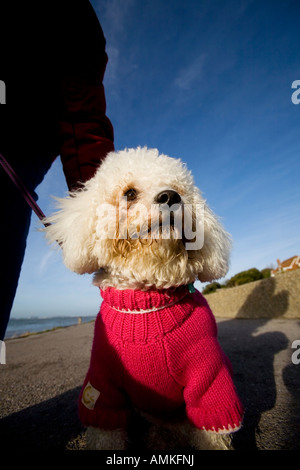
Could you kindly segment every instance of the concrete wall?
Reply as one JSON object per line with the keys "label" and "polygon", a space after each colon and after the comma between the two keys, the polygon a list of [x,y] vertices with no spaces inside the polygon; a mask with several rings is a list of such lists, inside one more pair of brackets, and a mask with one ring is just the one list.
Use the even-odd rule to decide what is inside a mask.
{"label": "concrete wall", "polygon": [[253,282],[243,285],[231,288],[225,288],[217,290],[216,292],[205,296],[213,312],[216,317],[233,318],[300,318],[300,269],[294,271],[283,273],[273,277]]}

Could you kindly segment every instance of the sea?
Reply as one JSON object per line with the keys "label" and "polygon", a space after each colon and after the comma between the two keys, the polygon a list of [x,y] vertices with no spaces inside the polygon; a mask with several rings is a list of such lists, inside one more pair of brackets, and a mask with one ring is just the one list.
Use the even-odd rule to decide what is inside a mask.
{"label": "sea", "polygon": [[95,320],[95,316],[62,316],[60,317],[39,317],[17,318],[10,318],[6,332],[5,339],[14,338],[26,335],[32,333],[38,333],[60,327],[65,327],[78,324],[83,323],[89,322]]}

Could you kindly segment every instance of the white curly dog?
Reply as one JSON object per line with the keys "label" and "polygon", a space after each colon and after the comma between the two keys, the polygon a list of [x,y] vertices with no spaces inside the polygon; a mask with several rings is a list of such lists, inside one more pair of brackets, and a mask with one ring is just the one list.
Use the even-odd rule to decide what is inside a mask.
{"label": "white curly dog", "polygon": [[[218,344],[216,323],[205,298],[192,286],[196,280],[209,281],[223,277],[227,272],[231,245],[230,237],[214,214],[208,207],[186,166],[179,160],[160,154],[157,149],[139,148],[109,153],[92,179],[85,183],[81,189],[59,200],[59,211],[47,219],[46,235],[51,242],[57,241],[61,247],[65,266],[77,273],[95,273],[94,284],[100,287],[102,299],[101,308],[96,320],[90,365],[80,394],[79,405],[80,418],[87,429],[88,447],[96,449],[127,449],[137,435],[141,441],[141,434],[148,449],[166,449],[190,446],[196,449],[231,449],[230,436],[241,427],[243,410],[233,383],[231,364]],[[137,430],[137,412],[148,425]]]}

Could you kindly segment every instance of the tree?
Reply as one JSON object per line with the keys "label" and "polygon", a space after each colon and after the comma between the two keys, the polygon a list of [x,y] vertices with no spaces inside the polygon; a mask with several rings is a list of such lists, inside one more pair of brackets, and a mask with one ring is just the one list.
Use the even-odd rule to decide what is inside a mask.
{"label": "tree", "polygon": [[206,295],[211,293],[216,292],[216,290],[222,287],[218,282],[213,282],[209,284],[203,289],[202,294]]}
{"label": "tree", "polygon": [[265,269],[261,270],[261,272],[263,276],[264,280],[266,278],[269,278],[271,275],[271,270],[273,269],[269,268],[263,268]]}
{"label": "tree", "polygon": [[259,270],[255,268],[251,268],[251,269],[244,271],[241,272],[235,275],[226,282],[226,287],[232,287],[259,280],[263,278],[263,274]]}
{"label": "tree", "polygon": [[271,268],[265,268],[260,271],[256,268],[252,268],[241,272],[235,275],[228,280],[223,284],[217,282],[213,282],[205,286],[205,287],[201,293],[205,295],[216,292],[219,288],[228,288],[237,286],[258,280],[267,278],[271,276]]}

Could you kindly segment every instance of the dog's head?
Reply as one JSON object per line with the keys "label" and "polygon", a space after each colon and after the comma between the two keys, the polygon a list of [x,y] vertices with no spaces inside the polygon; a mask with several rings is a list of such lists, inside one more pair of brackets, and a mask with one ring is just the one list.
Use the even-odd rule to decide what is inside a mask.
{"label": "dog's head", "polygon": [[52,242],[56,241],[61,245],[65,264],[71,270],[81,274],[96,272],[95,283],[123,288],[140,288],[145,289],[149,287],[166,288],[194,282],[197,278],[201,281],[210,281],[224,276],[228,269],[230,246],[230,238],[216,217],[208,207],[195,185],[191,174],[180,160],[159,154],[157,150],[144,148],[137,148],[109,154],[99,168],[95,176],[84,185],[82,189],[59,201],[60,210],[45,221],[50,224],[46,230],[47,238]]}

